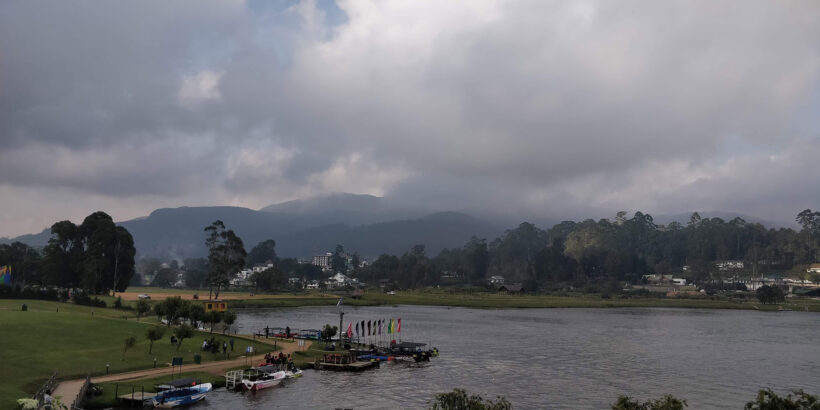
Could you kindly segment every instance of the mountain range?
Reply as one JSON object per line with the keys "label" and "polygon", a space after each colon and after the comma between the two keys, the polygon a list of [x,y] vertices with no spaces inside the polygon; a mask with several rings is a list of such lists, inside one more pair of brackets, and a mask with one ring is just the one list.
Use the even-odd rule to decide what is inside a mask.
{"label": "mountain range", "polygon": [[[383,253],[400,255],[416,244],[425,244],[428,255],[435,255],[445,248],[461,247],[473,236],[490,240],[518,224],[504,218],[484,215],[477,217],[464,213],[417,208],[394,203],[383,197],[341,193],[322,197],[278,203],[256,210],[247,208],[223,206],[164,208],[155,210],[148,216],[120,222],[133,236],[139,257],[151,257],[180,259],[206,256],[204,228],[219,218],[242,238],[248,251],[259,242],[269,239],[276,239],[278,255],[289,257],[307,257],[331,251],[338,244],[367,258],[374,258]],[[11,239],[0,239],[1,242],[19,241],[38,248],[47,244],[50,234],[49,228],[37,234],[24,235]],[[756,218],[727,212],[701,212],[701,217],[720,217],[727,221],[738,215],[749,222],[759,222],[770,227],[774,225]],[[687,222],[691,214],[655,215],[656,223]],[[556,222],[544,219],[532,221],[545,230]]]}

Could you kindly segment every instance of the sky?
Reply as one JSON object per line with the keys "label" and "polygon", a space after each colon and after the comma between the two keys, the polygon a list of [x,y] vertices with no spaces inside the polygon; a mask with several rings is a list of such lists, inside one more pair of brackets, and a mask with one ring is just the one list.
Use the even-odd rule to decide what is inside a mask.
{"label": "sky", "polygon": [[814,1],[548,1],[423,1],[419,0],[337,1],[7,1],[0,3],[0,237],[37,232],[61,219],[80,220],[98,209],[121,221],[145,215],[160,207],[229,205],[258,208],[277,202],[341,192],[372,194],[433,209],[533,215],[559,219],[608,216],[621,209],[663,214],[708,210],[738,212],[788,224],[803,209],[820,207],[820,3]]}

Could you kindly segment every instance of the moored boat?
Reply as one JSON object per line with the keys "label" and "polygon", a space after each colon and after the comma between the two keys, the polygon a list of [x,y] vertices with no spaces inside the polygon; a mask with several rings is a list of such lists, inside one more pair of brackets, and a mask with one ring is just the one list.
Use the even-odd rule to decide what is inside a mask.
{"label": "moored boat", "polygon": [[194,403],[204,399],[207,393],[212,390],[212,383],[204,383],[190,386],[170,389],[163,391],[150,398],[153,407],[166,408],[171,408]]}
{"label": "moored boat", "polygon": [[282,371],[270,373],[261,373],[260,375],[250,378],[241,380],[243,388],[248,391],[256,391],[276,386],[282,382],[286,377],[286,372]]}

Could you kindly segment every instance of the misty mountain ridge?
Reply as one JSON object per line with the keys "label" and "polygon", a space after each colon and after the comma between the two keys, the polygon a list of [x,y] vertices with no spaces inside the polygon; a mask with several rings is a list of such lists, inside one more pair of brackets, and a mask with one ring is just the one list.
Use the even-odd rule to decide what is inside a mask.
{"label": "misty mountain ridge", "polygon": [[[525,219],[512,223],[509,215],[504,217],[482,214],[479,218],[463,212],[439,211],[404,206],[382,197],[344,193],[338,193],[320,197],[276,203],[257,210],[230,206],[216,206],[160,208],[145,216],[117,223],[133,234],[138,257],[183,258],[205,256],[207,252],[204,242],[204,228],[217,219],[221,220],[241,237],[248,251],[259,242],[268,239],[276,240],[278,254],[288,257],[308,257],[332,250],[336,244],[343,244],[346,250],[357,252],[366,257],[375,257],[381,254],[402,254],[416,244],[424,244],[428,254],[435,255],[443,249],[461,247],[473,236],[491,240]],[[45,246],[50,238],[50,228],[39,233],[24,235],[11,239],[3,238],[0,242],[19,241],[35,247]],[[718,217],[728,221],[738,216],[751,223],[761,223],[769,228],[777,225],[759,218],[728,212],[698,212],[702,218]],[[692,213],[683,214],[653,215],[655,222],[661,225],[676,221],[686,225]],[[547,229],[557,222],[539,218],[525,218],[543,229]]]}

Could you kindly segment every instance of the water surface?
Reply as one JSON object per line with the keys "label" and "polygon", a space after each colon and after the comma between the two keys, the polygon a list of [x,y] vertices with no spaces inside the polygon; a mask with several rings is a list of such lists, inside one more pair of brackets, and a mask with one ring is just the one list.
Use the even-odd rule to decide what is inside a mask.
{"label": "water surface", "polygon": [[[770,387],[779,392],[801,388],[816,394],[820,392],[820,316],[808,313],[646,308],[598,309],[523,309],[495,310],[418,306],[346,308],[345,322],[402,317],[402,339],[428,343],[439,348],[442,354],[427,365],[384,365],[379,369],[361,373],[305,372],[305,376],[282,387],[250,395],[216,390],[198,408],[223,408],[252,409],[279,406],[296,409],[357,408],[425,408],[433,395],[459,387],[486,397],[505,395],[517,409],[605,409],[622,393],[645,400],[670,393],[688,400],[691,408],[737,409],[753,398],[759,388]],[[325,323],[338,324],[338,315],[334,307],[307,307],[242,311],[237,321],[242,333],[268,326],[320,329]]]}

